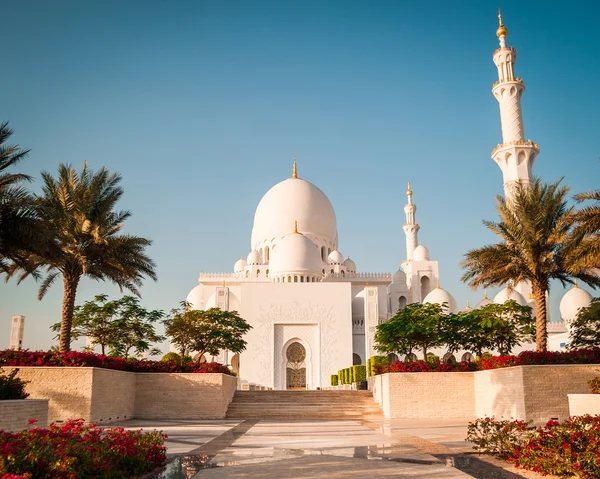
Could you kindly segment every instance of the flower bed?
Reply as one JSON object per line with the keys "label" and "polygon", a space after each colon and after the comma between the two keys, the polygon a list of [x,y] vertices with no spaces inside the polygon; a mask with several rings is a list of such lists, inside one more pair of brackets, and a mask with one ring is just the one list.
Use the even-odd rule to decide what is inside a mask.
{"label": "flower bed", "polygon": [[600,348],[583,349],[567,352],[546,352],[524,351],[517,355],[483,357],[476,361],[472,362],[461,361],[454,364],[448,364],[437,361],[417,361],[407,362],[397,361],[389,365],[378,365],[374,367],[376,375],[391,372],[461,372],[486,370],[503,368],[515,366],[536,365],[585,364],[600,364]]}
{"label": "flower bed", "polygon": [[600,377],[597,377],[596,379],[590,380],[588,384],[589,384],[590,388],[592,394],[600,394]]}
{"label": "flower bed", "polygon": [[90,425],[84,425],[84,420],[73,420],[62,426],[52,425],[47,429],[39,428],[19,433],[11,433],[0,431],[0,477],[9,479],[24,478],[63,478],[118,479],[135,477],[149,472],[166,463],[166,449],[163,442],[167,436],[159,432],[126,431],[122,428],[103,429]]}
{"label": "flower bed", "polygon": [[42,366],[93,367],[135,372],[187,373],[213,373],[232,374],[226,366],[216,362],[198,364],[197,362],[189,361],[181,363],[168,361],[157,361],[130,359],[126,360],[122,358],[106,356],[85,352],[55,352],[2,350],[0,354],[0,366]]}
{"label": "flower bed", "polygon": [[543,474],[551,474],[563,477],[576,476],[582,478],[597,478],[600,465],[600,416],[587,416],[572,417],[561,423],[557,421],[550,421],[542,427],[531,428],[530,424],[522,421],[502,421],[491,418],[480,419],[469,424],[467,440],[473,443],[475,449],[481,452],[493,454],[512,463],[517,467],[534,471]]}

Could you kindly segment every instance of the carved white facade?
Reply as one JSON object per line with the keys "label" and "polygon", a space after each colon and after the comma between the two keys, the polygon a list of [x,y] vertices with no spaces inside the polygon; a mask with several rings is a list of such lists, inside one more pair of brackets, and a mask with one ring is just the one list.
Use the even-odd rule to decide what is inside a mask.
{"label": "carved white facade", "polygon": [[9,349],[17,350],[21,350],[22,348],[24,334],[24,330],[25,316],[18,315],[12,317],[11,322],[11,329],[9,345]]}

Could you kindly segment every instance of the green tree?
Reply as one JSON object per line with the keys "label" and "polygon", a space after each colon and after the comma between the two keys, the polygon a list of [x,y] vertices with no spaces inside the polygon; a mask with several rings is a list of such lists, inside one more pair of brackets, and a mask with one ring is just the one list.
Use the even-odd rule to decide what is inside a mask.
{"label": "green tree", "polygon": [[252,327],[234,311],[224,311],[219,308],[211,308],[205,311],[192,309],[191,304],[183,301],[180,308],[172,310],[170,316],[165,322],[165,330],[172,343],[178,348],[182,357],[194,351],[200,359],[205,352],[215,357],[221,350],[227,350],[236,353],[240,353],[246,349],[246,342],[243,337]]}
{"label": "green tree", "polygon": [[443,344],[444,338],[443,333],[448,316],[444,312],[444,307],[437,304],[427,304],[413,303],[400,310],[388,321],[377,326],[375,337],[375,350],[386,353],[397,352],[403,355],[409,354],[415,349],[421,349],[425,360],[429,349]]}
{"label": "green tree", "polygon": [[29,150],[21,150],[18,145],[10,145],[6,144],[13,132],[7,122],[0,124],[0,273],[10,273],[10,265],[16,265],[23,268],[27,267],[26,259],[29,251],[37,245],[43,229],[43,225],[38,219],[35,213],[34,199],[30,193],[23,187],[22,183],[31,181],[31,177],[27,175],[18,173],[9,173],[5,171],[27,157]]}
{"label": "green tree", "polygon": [[575,195],[575,199],[578,203],[591,202],[574,213],[574,220],[576,227],[576,232],[581,235],[582,244],[577,250],[574,255],[580,266],[592,269],[596,269],[600,268],[600,190],[597,190]]}
{"label": "green tree", "polygon": [[536,349],[543,351],[547,350],[547,304],[546,297],[551,279],[558,279],[562,284],[573,283],[577,278],[594,287],[600,286],[598,271],[589,270],[589,265],[579,259],[586,256],[585,249],[586,245],[573,226],[573,210],[567,206],[566,198],[569,188],[560,186],[560,181],[548,185],[537,178],[528,184],[515,183],[512,197],[508,201],[503,197],[497,196],[497,207],[500,217],[500,222],[483,221],[485,225],[501,238],[502,242],[469,251],[461,265],[466,270],[461,279],[473,288],[503,285],[512,282],[531,282],[536,308]]}
{"label": "green tree", "polygon": [[569,336],[569,349],[590,348],[600,348],[600,298],[594,298],[588,307],[580,309],[576,318],[572,323]]}
{"label": "green tree", "polygon": [[125,296],[116,301],[117,305],[116,318],[113,323],[114,327],[114,335],[110,343],[111,354],[123,357],[127,359],[131,350],[135,350],[138,355],[148,351],[152,354],[160,354],[159,350],[150,346],[154,343],[165,339],[156,333],[155,324],[164,317],[164,313],[160,310],[148,310],[142,307],[139,303],[139,299],[132,296]]}
{"label": "green tree", "polygon": [[82,277],[111,282],[138,295],[144,275],[156,280],[155,265],[145,252],[151,241],[144,238],[120,233],[125,221],[132,214],[127,211],[114,211],[115,205],[124,192],[119,185],[121,175],[111,174],[105,167],[94,173],[86,164],[78,174],[71,166],[60,164],[57,180],[47,172],[42,173],[43,183],[42,194],[36,197],[37,216],[49,229],[44,239],[45,251],[31,254],[28,258],[28,269],[16,267],[11,269],[10,276],[20,271],[19,282],[32,273],[41,277],[39,271],[44,269],[46,274],[38,293],[41,300],[57,278],[62,277],[64,289],[60,335],[60,351],[70,351],[72,322],[77,289]]}
{"label": "green tree", "polygon": [[486,351],[494,350],[503,355],[510,354],[513,349],[523,343],[535,340],[535,328],[531,307],[519,305],[516,301],[512,300],[501,304],[489,304],[479,309],[464,311],[452,316],[448,322],[451,326],[446,329],[445,342],[450,351],[467,350],[479,357]]}
{"label": "green tree", "polygon": [[[99,345],[101,349],[101,354],[105,355],[109,346],[115,341],[115,338],[118,333],[118,329],[115,325],[115,317],[119,308],[119,304],[117,300],[108,301],[108,295],[97,295],[93,300],[85,302],[83,306],[79,305],[74,308],[74,311],[71,334],[71,339],[77,339],[83,336],[90,338],[92,346]],[[55,324],[50,328],[57,333],[57,340],[60,336],[61,322]]]}

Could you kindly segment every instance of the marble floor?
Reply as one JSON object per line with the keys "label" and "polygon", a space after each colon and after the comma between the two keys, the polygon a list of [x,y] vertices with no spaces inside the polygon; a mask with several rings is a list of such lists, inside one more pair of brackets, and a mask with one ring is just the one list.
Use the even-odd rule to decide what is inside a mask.
{"label": "marble floor", "polygon": [[169,463],[165,469],[149,475],[146,479],[178,479],[245,478],[277,479],[306,478],[368,478],[387,477],[428,479],[432,478],[449,479],[471,478],[490,479],[507,479],[539,476],[522,473],[499,461],[473,454],[470,445],[464,441],[468,419],[448,420],[436,419],[403,420],[308,420],[286,421],[251,420],[237,421],[225,420],[203,421],[152,421],[132,420],[119,424],[125,428],[162,430],[169,437],[166,441]]}

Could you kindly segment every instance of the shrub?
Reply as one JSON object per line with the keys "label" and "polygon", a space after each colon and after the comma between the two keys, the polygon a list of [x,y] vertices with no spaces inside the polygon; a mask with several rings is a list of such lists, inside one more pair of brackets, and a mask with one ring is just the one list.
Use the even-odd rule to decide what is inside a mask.
{"label": "shrub", "polygon": [[167,352],[161,359],[162,362],[181,362],[181,358],[182,359],[180,355],[174,352]]}
{"label": "shrub", "polygon": [[231,374],[226,366],[215,362],[199,364],[193,361],[186,361],[182,363],[169,361],[159,361],[128,359],[99,355],[89,352],[61,352],[55,351],[45,352],[41,351],[33,352],[25,350],[20,351],[10,350],[2,350],[0,354],[0,366],[56,366],[79,367],[94,367],[128,371],[133,372],[196,373],[216,373]]}
{"label": "shrub", "polygon": [[367,377],[366,374],[366,367],[363,365],[355,365],[350,369],[352,369],[354,381],[352,382],[358,382],[365,381]]}
{"label": "shrub", "polygon": [[545,475],[568,476],[575,476],[588,479],[597,478],[600,470],[600,416],[575,416],[561,423],[557,421],[550,421],[542,427],[530,429],[528,424],[521,421],[498,421],[492,418],[479,419],[474,423],[469,424],[467,440],[473,442],[479,451],[498,455],[518,467],[531,470]]}
{"label": "shrub", "polygon": [[372,376],[383,373],[383,372],[387,372],[388,360],[387,356],[373,356],[369,359],[370,363],[370,375]]}
{"label": "shrub", "polygon": [[337,386],[338,384],[338,375],[331,375],[330,382],[332,387],[333,386]]}
{"label": "shrub", "polygon": [[426,362],[429,364],[434,365],[439,365],[440,363],[440,357],[432,353],[428,353],[426,358]]}
{"label": "shrub", "polygon": [[372,376],[371,371],[372,358],[368,358],[366,366],[367,376]]}
{"label": "shrub", "polygon": [[588,383],[590,387],[592,395],[593,394],[600,394],[600,377],[597,377],[597,378],[590,380]]}
{"label": "shrub", "polygon": [[0,370],[0,400],[16,400],[25,399],[30,395],[25,392],[25,387],[28,382],[16,377],[19,369],[14,369],[6,375]]}
{"label": "shrub", "polygon": [[147,473],[165,464],[166,460],[165,435],[157,431],[144,433],[140,430],[126,431],[122,428],[103,429],[90,425],[85,425],[82,419],[69,421],[62,426],[52,425],[47,429],[38,428],[18,433],[0,432],[0,474],[9,477],[62,478],[116,479],[139,476]]}
{"label": "shrub", "polygon": [[355,381],[352,367],[348,367],[347,369],[346,367],[348,384],[352,384]]}
{"label": "shrub", "polygon": [[343,385],[344,383],[344,377],[343,370],[339,370],[338,373],[338,383]]}

